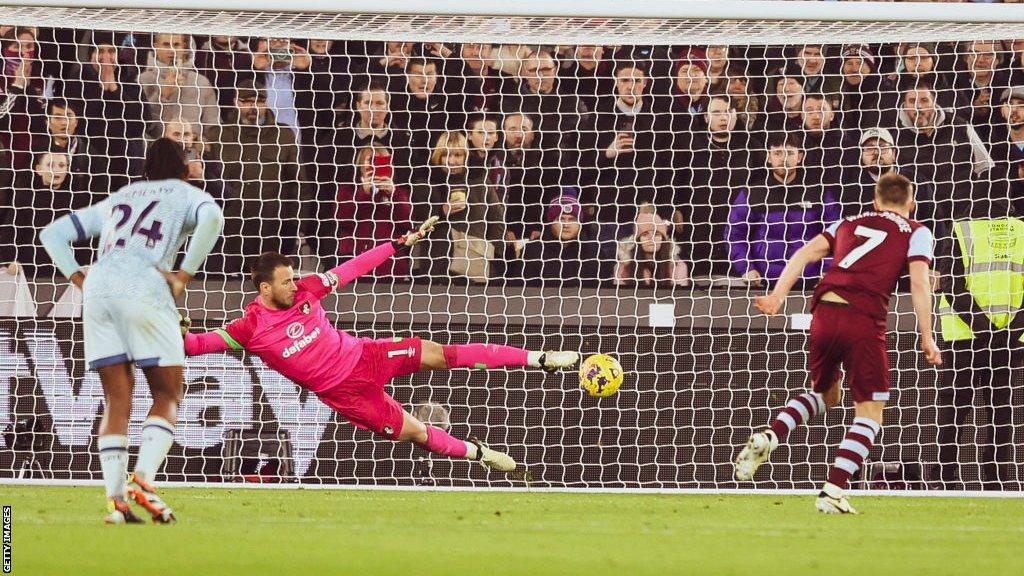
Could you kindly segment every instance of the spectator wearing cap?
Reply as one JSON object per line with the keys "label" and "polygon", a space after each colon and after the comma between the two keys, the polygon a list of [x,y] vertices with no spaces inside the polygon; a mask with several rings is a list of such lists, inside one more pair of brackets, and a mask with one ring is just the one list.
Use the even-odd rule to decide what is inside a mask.
{"label": "spectator wearing cap", "polygon": [[707,62],[702,51],[690,50],[679,62],[675,71],[675,82],[673,90],[673,100],[671,108],[672,122],[672,131],[677,135],[685,137],[676,144],[675,148],[686,148],[685,136],[693,132],[699,125],[701,115],[705,112],[707,105],[707,98],[709,83],[707,76]]}
{"label": "spectator wearing cap", "polygon": [[[733,272],[754,285],[777,281],[786,263],[795,252],[840,217],[841,210],[838,201],[838,193],[834,188],[807,181],[802,165],[803,153],[797,136],[777,133],[771,136],[767,144],[768,167],[751,178],[754,184],[740,190],[731,203],[727,235]],[[818,277],[822,270],[821,262],[808,266],[803,275],[804,280]]]}
{"label": "spectator wearing cap", "polygon": [[637,62],[627,61],[618,64],[614,72],[615,83],[614,92],[603,96],[598,105],[592,146],[586,164],[598,185],[599,220],[603,223],[627,224],[634,219],[636,205],[646,202],[668,203],[670,196],[655,198],[657,194],[667,192],[670,179],[672,136],[664,122],[660,121],[654,99],[648,90],[650,80],[645,66]]}
{"label": "spectator wearing cap", "polygon": [[986,146],[968,122],[938,105],[933,87],[922,78],[903,93],[895,133],[898,148],[902,151],[901,162],[918,187],[933,186],[935,198],[944,213],[955,217],[968,207],[975,192],[984,195],[986,191],[973,187],[971,173],[980,174],[992,169],[993,163]]}
{"label": "spectator wearing cap", "polygon": [[[706,129],[695,136],[692,149],[676,151],[675,189],[676,223],[676,236],[690,265],[692,278],[724,277],[729,274],[729,253],[725,241],[730,202],[736,190],[748,183],[750,177],[751,149],[763,149],[763,143],[753,141],[746,132],[737,129],[739,115],[733,107],[733,99],[725,94],[714,94],[709,99],[705,119]],[[763,159],[758,157],[754,162],[763,163]]]}
{"label": "spectator wearing cap", "polygon": [[567,188],[549,204],[546,213],[546,224],[540,238],[527,243],[523,253],[523,279],[529,283],[566,286],[595,283],[600,277],[599,248],[594,227],[589,223],[583,221],[583,211],[576,195],[578,191],[572,188]]}
{"label": "spectator wearing cap", "polygon": [[895,139],[890,131],[884,128],[873,127],[862,131],[858,139],[857,160],[851,159],[843,162],[843,188],[841,198],[843,216],[852,216],[873,208],[874,192],[877,181],[884,174],[897,171],[897,152]]}
{"label": "spectator wearing cap", "polygon": [[294,131],[290,127],[279,124],[268,107],[266,94],[260,85],[247,81],[236,88],[235,109],[228,116],[224,125],[216,127],[210,140],[211,154],[223,162],[225,183],[238,191],[239,198],[225,202],[225,251],[234,258],[226,262],[226,273],[240,273],[244,268],[239,259],[242,254],[253,255],[268,251],[292,254],[296,252],[300,220],[305,218],[314,200],[300,184],[306,180],[299,160],[299,150]]}
{"label": "spectator wearing cap", "polygon": [[1024,214],[1024,86],[1016,86],[1003,90],[1000,96],[999,116],[1004,121],[994,127],[991,150],[995,167],[992,180],[1006,179],[1011,183],[1010,197],[1018,214]]}
{"label": "spectator wearing cap", "polygon": [[873,126],[878,126],[881,118],[880,98],[883,91],[891,93],[891,88],[887,85],[889,81],[881,76],[877,72],[877,64],[875,54],[868,45],[862,44],[846,45],[842,51],[843,58],[841,70],[842,81],[839,88],[839,101],[838,110],[842,112],[841,119],[844,127],[856,131]]}
{"label": "spectator wearing cap", "polygon": [[687,264],[681,259],[681,249],[673,240],[669,231],[669,222],[659,216],[655,207],[649,203],[640,206],[635,217],[633,233],[623,238],[618,242],[616,267],[613,281],[617,285],[635,285],[639,287],[650,288],[661,286],[688,286],[690,281]]}
{"label": "spectator wearing cap", "polygon": [[994,40],[976,40],[961,43],[957,50],[959,55],[958,70],[953,84],[954,90],[954,107],[958,115],[971,123],[984,141],[989,139],[995,112],[999,105],[998,98],[1003,90],[1009,85],[1009,71],[1002,67],[1001,43]]}
{"label": "spectator wearing cap", "polygon": [[218,125],[220,121],[220,111],[217,94],[209,80],[196,69],[194,59],[195,46],[191,35],[173,33],[157,33],[152,36],[152,51],[148,54],[146,68],[138,77],[148,108],[148,114],[153,123],[152,133],[159,133],[161,129],[160,121],[184,118],[205,133]]}
{"label": "spectator wearing cap", "polygon": [[145,105],[140,87],[134,79],[129,67],[118,62],[118,51],[121,41],[113,32],[96,32],[91,33],[84,60],[71,73],[73,79],[65,81],[64,96],[82,102],[83,120],[83,133],[89,137],[92,160],[90,167],[96,178],[102,177],[104,181],[94,180],[94,186],[98,189],[116,190],[128,183],[130,179],[141,173],[141,163],[145,153]]}

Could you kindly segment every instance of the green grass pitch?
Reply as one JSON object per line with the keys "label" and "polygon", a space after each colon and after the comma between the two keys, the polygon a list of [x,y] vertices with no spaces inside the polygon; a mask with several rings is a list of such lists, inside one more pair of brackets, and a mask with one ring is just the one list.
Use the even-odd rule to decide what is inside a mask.
{"label": "green grass pitch", "polygon": [[691,574],[710,575],[899,575],[1024,574],[1024,499],[858,497],[853,500],[863,514],[833,518],[816,513],[808,496],[679,495],[322,490],[165,489],[163,494],[181,519],[176,526],[105,526],[100,522],[104,509],[101,488],[0,486],[0,503],[12,506],[13,574],[138,575],[361,575],[394,574],[410,575],[586,575]]}

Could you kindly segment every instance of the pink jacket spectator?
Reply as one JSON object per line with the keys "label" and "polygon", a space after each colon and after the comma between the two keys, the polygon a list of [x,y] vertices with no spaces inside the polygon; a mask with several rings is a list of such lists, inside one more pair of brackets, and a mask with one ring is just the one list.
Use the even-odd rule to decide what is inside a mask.
{"label": "pink jacket spectator", "polygon": [[[367,189],[360,185],[339,185],[337,200],[338,236],[338,255],[343,258],[353,257],[369,250],[381,243],[399,236],[412,229],[412,207],[409,188],[396,185],[391,195],[381,190]],[[372,270],[369,274],[384,277],[405,277],[409,275],[410,261],[409,256],[399,256],[387,260]]]}

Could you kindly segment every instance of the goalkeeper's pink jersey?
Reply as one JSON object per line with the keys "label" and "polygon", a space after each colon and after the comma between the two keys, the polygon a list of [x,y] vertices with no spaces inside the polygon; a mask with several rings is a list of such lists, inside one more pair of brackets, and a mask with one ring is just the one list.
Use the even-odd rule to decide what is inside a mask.
{"label": "goalkeeper's pink jersey", "polygon": [[189,356],[230,349],[244,349],[258,356],[271,368],[304,388],[317,393],[330,388],[347,378],[362,354],[363,340],[335,328],[327,318],[320,301],[324,295],[370,271],[394,255],[394,245],[390,242],[380,245],[325,273],[307,276],[296,282],[298,290],[292,307],[284,310],[269,309],[257,298],[246,307],[242,317],[215,331],[198,334],[188,333],[185,338],[185,352]]}

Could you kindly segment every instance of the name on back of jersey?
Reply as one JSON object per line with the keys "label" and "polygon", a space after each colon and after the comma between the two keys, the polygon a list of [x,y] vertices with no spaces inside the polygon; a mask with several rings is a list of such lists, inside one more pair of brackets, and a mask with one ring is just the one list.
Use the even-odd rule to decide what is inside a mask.
{"label": "name on back of jersey", "polygon": [[904,218],[898,214],[886,211],[888,212],[867,212],[854,216],[848,218],[849,221],[853,222],[863,218],[872,217],[880,217],[889,220],[897,225],[900,232],[908,233],[913,232],[910,223]]}

